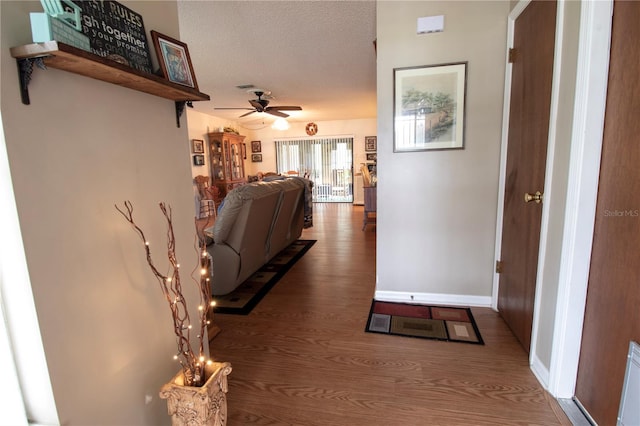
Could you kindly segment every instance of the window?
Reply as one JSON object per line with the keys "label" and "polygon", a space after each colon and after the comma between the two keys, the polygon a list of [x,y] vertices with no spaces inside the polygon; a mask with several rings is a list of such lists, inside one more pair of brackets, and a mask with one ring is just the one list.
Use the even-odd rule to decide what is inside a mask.
{"label": "window", "polygon": [[277,172],[285,174],[291,171],[297,172],[299,176],[306,177],[314,182],[313,195],[313,202],[353,202],[353,137],[344,137],[340,138],[301,139],[281,141],[275,141],[276,149]]}

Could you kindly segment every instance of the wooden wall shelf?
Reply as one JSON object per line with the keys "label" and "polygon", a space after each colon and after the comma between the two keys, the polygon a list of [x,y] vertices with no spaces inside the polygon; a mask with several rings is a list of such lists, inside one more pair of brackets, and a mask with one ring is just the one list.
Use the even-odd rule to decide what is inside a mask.
{"label": "wooden wall shelf", "polygon": [[11,54],[18,62],[22,100],[23,104],[30,104],[28,88],[34,64],[41,68],[49,67],[63,70],[132,89],[175,101],[177,124],[180,128],[179,119],[186,105],[190,105],[192,101],[205,101],[210,100],[209,95],[202,93],[197,90],[171,82],[166,79],[156,75],[142,72],[128,66],[60,42],[52,41],[48,42],[31,44],[10,48]]}

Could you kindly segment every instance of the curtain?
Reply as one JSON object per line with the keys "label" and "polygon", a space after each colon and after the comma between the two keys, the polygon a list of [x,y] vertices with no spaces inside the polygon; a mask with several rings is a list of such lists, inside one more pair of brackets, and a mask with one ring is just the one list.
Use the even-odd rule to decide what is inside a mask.
{"label": "curtain", "polygon": [[276,149],[277,172],[284,174],[296,173],[300,176],[306,177],[314,182],[313,191],[313,201],[320,202],[353,202],[353,137],[342,137],[340,138],[326,138],[300,139],[275,141]]}

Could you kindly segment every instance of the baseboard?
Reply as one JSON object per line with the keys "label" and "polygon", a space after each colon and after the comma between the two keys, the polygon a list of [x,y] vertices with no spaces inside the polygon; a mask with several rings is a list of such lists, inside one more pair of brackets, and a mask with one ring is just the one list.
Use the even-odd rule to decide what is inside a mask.
{"label": "baseboard", "polygon": [[376,300],[392,302],[418,303],[463,306],[491,307],[492,300],[491,296],[478,296],[451,294],[429,293],[416,293],[388,291],[376,291],[374,297]]}
{"label": "baseboard", "polygon": [[534,353],[531,357],[530,362],[531,363],[530,367],[532,371],[538,380],[545,390],[549,390],[549,379],[550,375],[549,370]]}

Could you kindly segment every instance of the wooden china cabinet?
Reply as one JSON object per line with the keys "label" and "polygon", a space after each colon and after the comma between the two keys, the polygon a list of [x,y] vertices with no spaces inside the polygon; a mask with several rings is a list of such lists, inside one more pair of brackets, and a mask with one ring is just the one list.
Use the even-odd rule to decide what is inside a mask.
{"label": "wooden china cabinet", "polygon": [[246,146],[244,143],[245,136],[240,135],[228,132],[213,132],[208,134],[209,142],[209,157],[210,171],[213,185],[219,189],[219,199],[215,201],[217,205],[220,200],[226,196],[227,192],[240,185],[246,183],[245,175],[244,162],[246,151]]}

